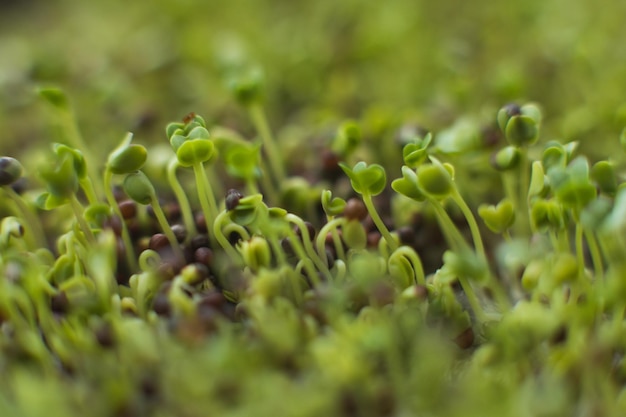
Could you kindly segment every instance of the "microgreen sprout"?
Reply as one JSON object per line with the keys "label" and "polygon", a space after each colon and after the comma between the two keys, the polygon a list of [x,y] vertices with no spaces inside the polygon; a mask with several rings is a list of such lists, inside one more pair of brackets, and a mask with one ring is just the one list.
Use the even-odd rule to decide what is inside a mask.
{"label": "microgreen sprout", "polygon": [[169,224],[157,197],[156,192],[152,184],[145,174],[141,171],[137,171],[126,175],[123,184],[124,190],[131,199],[139,204],[146,205],[150,204],[161,227],[169,242],[174,255],[179,259],[184,259],[184,255],[181,249],[177,239]]}
{"label": "microgreen sprout", "polygon": [[343,170],[350,179],[353,189],[362,196],[363,200],[372,219],[392,250],[396,249],[398,245],[396,241],[392,236],[380,217],[373,203],[372,197],[381,193],[384,189],[386,185],[386,174],[384,168],[380,165],[376,164],[368,165],[364,162],[359,162],[352,169],[344,163],[339,164]]}

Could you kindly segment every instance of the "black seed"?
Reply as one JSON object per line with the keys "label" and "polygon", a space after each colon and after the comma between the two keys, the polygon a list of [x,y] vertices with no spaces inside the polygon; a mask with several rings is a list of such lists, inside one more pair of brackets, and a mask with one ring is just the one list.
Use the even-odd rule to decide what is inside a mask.
{"label": "black seed", "polygon": [[165,247],[169,246],[169,241],[165,235],[161,233],[158,233],[153,235],[150,239],[149,244],[149,248],[155,251],[158,251],[165,248]]}
{"label": "black seed", "polygon": [[191,240],[191,247],[194,251],[200,248],[209,248],[210,244],[210,242],[208,236],[203,234],[202,234],[194,236]]}
{"label": "black seed", "polygon": [[167,295],[163,293],[159,293],[154,297],[153,302],[152,308],[158,315],[163,316],[169,316],[171,312],[171,308],[169,300]]}
{"label": "black seed", "polygon": [[113,330],[110,324],[106,323],[99,326],[95,331],[95,336],[97,341],[99,345],[105,348],[109,348],[115,345],[115,339]]}
{"label": "black seed", "polygon": [[193,257],[194,261],[207,267],[210,267],[213,257],[213,252],[210,248],[204,247],[200,247],[194,251],[194,255]]}
{"label": "black seed", "polygon": [[239,190],[234,189],[230,189],[227,193],[225,199],[225,206],[228,211],[234,210],[237,206],[238,205],[241,198],[243,198],[243,194],[238,191]]}
{"label": "black seed", "polygon": [[179,244],[180,243],[181,243],[186,239],[187,235],[187,231],[185,227],[180,224],[176,224],[171,226],[171,229],[175,236]]}
{"label": "black seed", "polygon": [[350,198],[346,203],[344,210],[344,216],[349,220],[355,219],[361,221],[365,219],[368,214],[367,208],[366,208],[364,203],[360,200],[355,198]]}
{"label": "black seed", "polygon": [[118,206],[122,216],[125,219],[130,219],[135,217],[137,213],[137,206],[135,202],[131,200],[124,200],[119,203]]}

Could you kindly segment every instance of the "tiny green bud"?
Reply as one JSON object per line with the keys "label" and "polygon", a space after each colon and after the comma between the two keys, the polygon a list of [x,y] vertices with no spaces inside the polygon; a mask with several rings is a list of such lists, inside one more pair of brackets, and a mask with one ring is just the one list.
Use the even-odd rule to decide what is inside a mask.
{"label": "tiny green bud", "polygon": [[591,170],[591,177],[597,184],[600,190],[604,193],[610,196],[614,196],[617,191],[618,186],[614,166],[610,162],[606,161],[599,161],[594,164]]}
{"label": "tiny green bud", "polygon": [[155,194],[155,190],[152,184],[145,174],[141,171],[137,171],[127,175],[124,180],[123,184],[123,188],[125,192],[131,199],[140,204],[145,205],[150,204]]}
{"label": "tiny green bud", "polygon": [[73,158],[68,154],[63,154],[58,160],[51,164],[45,166],[41,168],[40,173],[41,177],[46,183],[50,194],[60,198],[66,198],[78,191],[78,177],[77,177]]}
{"label": "tiny green bud", "polygon": [[244,105],[249,105],[260,100],[263,92],[264,76],[262,70],[258,67],[254,67],[243,70],[240,70],[230,77],[228,81],[228,86],[238,102]]}
{"label": "tiny green bud", "polygon": [[434,159],[432,164],[421,165],[417,170],[417,179],[420,189],[436,198],[443,198],[448,196],[453,190],[453,171],[451,172],[450,165],[446,166]]}
{"label": "tiny green bud", "polygon": [[133,144],[112,152],[108,159],[108,164],[109,168],[113,174],[127,174],[141,169],[147,160],[147,150],[143,145]]}
{"label": "tiny green bud", "polygon": [[360,194],[368,194],[372,196],[375,196],[381,193],[384,189],[386,185],[386,173],[384,168],[378,164],[372,164],[368,166],[366,163],[361,161],[355,165],[351,170],[345,163],[339,163],[339,165],[349,178],[353,189]]}
{"label": "tiny green bud", "polygon": [[365,230],[362,224],[357,220],[349,220],[343,225],[342,230],[342,237],[347,246],[354,250],[361,250],[365,248],[367,244],[367,235]]}
{"label": "tiny green bud", "polygon": [[267,240],[258,236],[253,236],[250,240],[241,242],[239,248],[243,256],[244,261],[252,271],[257,271],[263,267],[268,268],[271,264],[271,251]]}
{"label": "tiny green bud", "polygon": [[6,186],[11,184],[17,181],[21,176],[23,172],[23,168],[19,161],[11,157],[0,157],[0,186]]}
{"label": "tiny green bud", "polygon": [[506,138],[512,145],[519,146],[524,146],[531,145],[537,141],[539,130],[537,122],[529,116],[513,116],[507,123],[505,133]]}
{"label": "tiny green bud", "polygon": [[505,132],[507,124],[512,117],[521,115],[521,107],[516,104],[512,103],[506,105],[499,110],[497,116],[497,121],[500,128],[503,132]]}
{"label": "tiny green bud", "polygon": [[321,196],[321,203],[325,213],[329,216],[334,216],[341,215],[344,211],[345,206],[346,208],[346,201],[342,199],[337,197],[333,198],[331,190],[323,190]]}
{"label": "tiny green bud", "polygon": [[392,189],[398,193],[417,201],[424,201],[425,197],[424,193],[420,189],[418,183],[418,178],[416,173],[411,169],[407,166],[403,166],[402,171],[403,177],[398,179],[394,180],[391,185]]}
{"label": "tiny green bud", "polygon": [[508,146],[493,154],[491,158],[491,165],[496,169],[500,171],[504,171],[513,169],[517,167],[519,163],[520,159],[520,152],[518,148],[514,146]]}
{"label": "tiny green bud", "polygon": [[512,202],[508,199],[504,199],[496,206],[483,204],[478,209],[478,215],[482,218],[489,229],[495,233],[502,233],[513,225],[515,218],[515,210]]}
{"label": "tiny green bud", "polygon": [[522,276],[521,281],[522,286],[525,290],[530,291],[537,287],[540,278],[543,272],[544,268],[544,260],[535,259],[530,262],[526,267]]}
{"label": "tiny green bud", "polygon": [[579,272],[577,259],[573,254],[564,252],[558,254],[555,261],[552,265],[551,276],[557,284],[574,281],[578,276]]}

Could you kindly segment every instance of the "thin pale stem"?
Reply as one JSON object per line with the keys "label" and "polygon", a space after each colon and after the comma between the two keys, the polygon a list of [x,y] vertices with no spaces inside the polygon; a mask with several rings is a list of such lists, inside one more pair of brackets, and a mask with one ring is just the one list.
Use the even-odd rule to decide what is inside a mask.
{"label": "thin pale stem", "polygon": [[163,232],[167,238],[169,242],[176,257],[182,260],[185,259],[184,255],[180,246],[159,203],[156,195],[153,195],[151,199],[151,204],[155,215],[160,225]]}
{"label": "thin pale stem", "polygon": [[396,250],[398,246],[396,239],[394,239],[390,232],[380,217],[373,203],[372,196],[367,193],[362,195],[363,201],[374,223],[392,251]]}
{"label": "thin pale stem", "polygon": [[185,192],[177,178],[176,173],[178,167],[180,166],[177,159],[173,157],[167,168],[167,175],[168,181],[178,201],[180,206],[184,224],[187,231],[187,235],[184,243],[188,243],[192,236],[198,235],[191,207],[189,201]]}
{"label": "thin pale stem", "polygon": [[132,272],[138,271],[139,269],[135,252],[126,223],[113,194],[111,185],[112,175],[111,171],[106,167],[104,175],[104,191],[106,198],[114,213],[120,220],[122,229],[121,232],[121,236],[124,246],[127,263]]}
{"label": "thin pale stem", "polygon": [[90,244],[95,244],[96,240],[94,235],[91,229],[85,220],[83,216],[84,211],[82,206],[75,195],[70,196],[70,205],[80,228],[85,236],[87,240]]}
{"label": "thin pale stem", "polygon": [[276,143],[271,133],[267,119],[260,104],[258,103],[254,103],[249,106],[249,110],[252,121],[263,141],[263,144],[269,160],[270,166],[274,180],[279,184],[283,182],[285,178],[285,173],[282,160]]}

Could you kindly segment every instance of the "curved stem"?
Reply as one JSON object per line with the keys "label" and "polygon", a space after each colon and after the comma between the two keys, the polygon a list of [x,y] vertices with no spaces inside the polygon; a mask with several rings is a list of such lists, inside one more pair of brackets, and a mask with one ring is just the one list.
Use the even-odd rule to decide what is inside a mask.
{"label": "curved stem", "polygon": [[325,275],[327,279],[331,279],[331,273],[327,266],[322,260],[318,254],[313,247],[312,243],[312,239],[306,226],[303,220],[299,217],[290,213],[285,216],[286,221],[297,225],[301,232],[302,236],[302,241],[304,248],[311,259],[319,270]]}
{"label": "curved stem", "polygon": [[482,239],[478,225],[474,216],[471,210],[467,204],[461,196],[455,186],[452,193],[451,197],[460,208],[469,225],[473,240],[476,251],[482,259],[486,259],[486,256]]}
{"label": "curved stem", "polygon": [[596,279],[602,279],[604,275],[603,259],[595,236],[592,231],[586,231],[584,233],[590,253],[594,269]]}
{"label": "curved stem", "polygon": [[11,187],[4,187],[2,188],[15,203],[20,212],[19,215],[22,216],[25,221],[23,225],[27,231],[31,230],[32,236],[26,238],[31,240],[29,242],[33,249],[47,247],[46,239],[43,227],[39,218],[34,212],[32,208],[27,205],[21,196],[14,191]]}
{"label": "curved stem", "polygon": [[394,239],[377,212],[372,200],[372,196],[368,193],[364,193],[362,196],[363,201],[374,223],[392,251],[396,250],[398,247],[398,242]]}
{"label": "curved stem", "polygon": [[156,195],[152,195],[151,200],[151,204],[155,215],[161,227],[163,232],[169,241],[173,251],[176,257],[184,261],[185,257],[176,238],[159,203]]}
{"label": "curved stem", "polygon": [[70,199],[70,205],[74,213],[76,219],[80,228],[85,236],[87,240],[90,244],[95,244],[96,240],[91,229],[85,220],[83,216],[83,208],[76,196],[73,193]]}
{"label": "curved stem", "polygon": [[[345,218],[339,217],[340,218],[335,218],[326,223],[320,230],[316,238],[316,243],[317,251],[328,266],[328,260],[326,256],[325,247],[326,236],[329,232],[333,233],[333,240],[337,254],[339,259],[345,260],[345,253],[343,249],[343,245],[337,233],[337,228],[345,223]],[[334,239],[336,235],[337,239]],[[341,252],[339,251],[341,248]]]}
{"label": "curved stem", "polygon": [[281,184],[285,178],[285,172],[279,151],[268,124],[267,119],[260,104],[258,103],[253,103],[249,106],[249,110],[252,121],[263,141],[263,145],[267,154],[273,177],[277,184]]}
{"label": "curved stem", "polygon": [[188,243],[192,236],[198,235],[191,207],[189,201],[185,192],[177,178],[176,173],[177,168],[180,166],[178,162],[177,158],[172,158],[167,168],[167,175],[168,181],[180,205],[184,225],[187,230],[187,235],[185,239],[185,243]]}
{"label": "curved stem", "polygon": [[222,229],[222,225],[228,217],[228,211],[224,210],[218,215],[213,224],[212,234],[216,240],[224,250],[231,259],[232,261],[239,262],[241,258],[240,254],[235,250],[223,233]]}
{"label": "curved stem", "polygon": [[104,173],[104,191],[106,198],[114,213],[120,220],[122,229],[121,232],[121,236],[124,246],[127,264],[133,273],[139,270],[139,268],[135,252],[126,223],[113,194],[111,185],[112,173],[107,166]]}
{"label": "curved stem", "polygon": [[416,252],[410,247],[405,245],[400,247],[394,251],[390,258],[390,261],[393,256],[402,256],[408,259],[412,266],[414,274],[414,279],[416,284],[421,285],[426,285],[425,276],[421,260]]}

